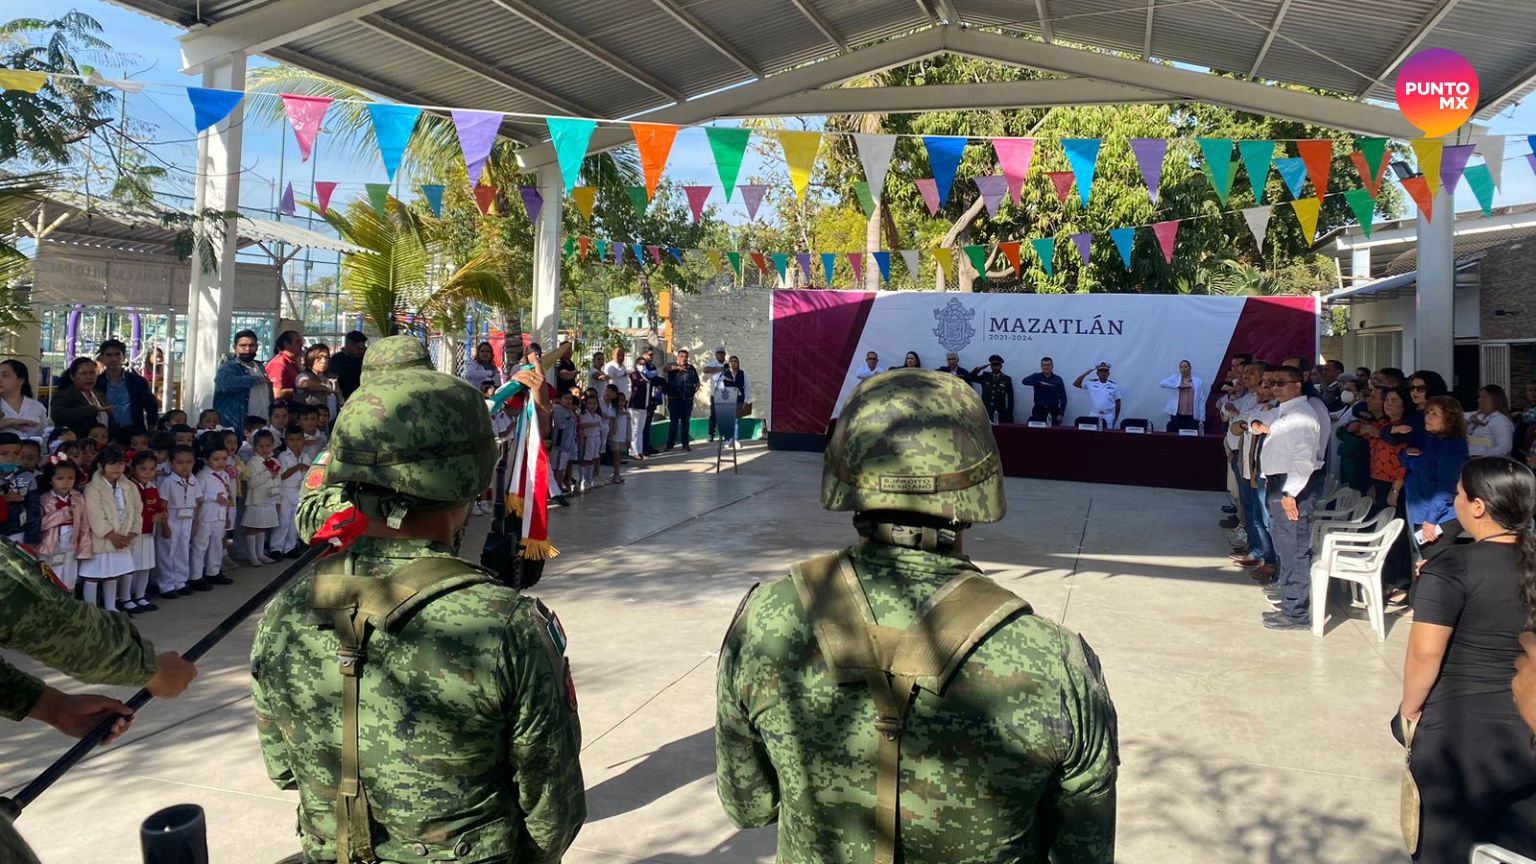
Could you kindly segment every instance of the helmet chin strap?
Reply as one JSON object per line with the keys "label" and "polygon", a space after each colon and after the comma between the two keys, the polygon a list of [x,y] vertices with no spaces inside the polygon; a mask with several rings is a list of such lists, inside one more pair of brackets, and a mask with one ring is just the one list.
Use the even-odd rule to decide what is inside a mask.
{"label": "helmet chin strap", "polygon": [[861,537],[865,537],[873,542],[904,548],[916,549],[934,554],[947,555],[954,554],[960,531],[966,526],[918,515],[887,511],[855,513],[853,519],[855,527]]}

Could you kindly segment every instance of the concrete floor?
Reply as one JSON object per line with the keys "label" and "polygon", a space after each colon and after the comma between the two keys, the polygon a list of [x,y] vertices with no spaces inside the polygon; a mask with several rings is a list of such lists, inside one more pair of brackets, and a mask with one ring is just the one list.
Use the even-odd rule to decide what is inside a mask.
{"label": "concrete floor", "polygon": [[[1123,764],[1119,788],[1118,860],[1129,862],[1390,862],[1404,860],[1396,827],[1401,753],[1386,728],[1397,702],[1407,626],[1393,626],[1386,643],[1378,643],[1363,620],[1335,615],[1324,638],[1262,630],[1263,597],[1245,573],[1227,565],[1225,535],[1217,526],[1219,494],[1010,479],[1008,520],[975,529],[966,544],[984,570],[1029,600],[1036,611],[1081,632],[1099,653],[1118,710]],[[598,489],[552,516],[561,552],[536,590],[566,624],[580,698],[590,818],[565,861],[577,864],[772,862],[774,830],[737,831],[726,821],[713,792],[713,685],[715,652],[733,610],[749,584],[781,575],[792,561],[851,541],[849,517],[817,508],[820,455],[766,451],[756,443],[743,451],[740,474],[713,475],[713,451],[666,457],[630,474],[626,487]],[[18,824],[45,862],[138,862],[137,825],[162,805],[195,801],[207,810],[211,861],[264,864],[296,850],[292,798],[266,781],[251,721],[245,665],[254,621],[205,658],[198,684],[181,700],[150,705],[123,741],[77,768],[26,812]],[[137,620],[163,649],[190,644],[276,568],[238,571],[236,586],[168,604],[167,610]],[[63,738],[30,721],[0,730],[0,783],[11,792],[66,748]]]}

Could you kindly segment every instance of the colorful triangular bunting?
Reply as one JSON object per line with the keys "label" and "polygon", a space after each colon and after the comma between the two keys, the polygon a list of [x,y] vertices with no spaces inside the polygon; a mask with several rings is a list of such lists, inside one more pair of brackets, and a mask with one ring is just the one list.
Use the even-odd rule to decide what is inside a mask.
{"label": "colorful triangular bunting", "polygon": [[1442,151],[1442,160],[1440,174],[1444,188],[1454,193],[1459,184],[1468,162],[1476,147],[1473,143],[1445,146]]}
{"label": "colorful triangular bunting", "polygon": [[986,273],[987,246],[983,245],[974,244],[963,246],[962,250],[972,267],[980,277],[984,277]]}
{"label": "colorful triangular bunting", "polygon": [[940,209],[946,205],[951,192],[956,172],[969,139],[963,137],[945,136],[924,136],[923,139],[937,191],[938,201]]}
{"label": "colorful triangular bunting", "polygon": [[331,181],[318,181],[314,183],[319,210],[322,215],[328,213],[330,202],[333,194],[338,184]]}
{"label": "colorful triangular bunting", "polygon": [[536,224],[543,205],[543,197],[537,188],[532,186],[519,186],[520,197],[527,213],[530,224]]}
{"label": "colorful triangular bunting", "polygon": [[726,255],[729,261],[737,279],[741,279],[743,275],[742,268],[742,254],[738,251],[727,251]]}
{"label": "colorful triangular bunting", "polygon": [[1168,143],[1166,139],[1154,138],[1140,138],[1129,141],[1152,204],[1157,205],[1160,184]]}
{"label": "colorful triangular bunting", "polygon": [[1232,138],[1198,138],[1198,144],[1203,154],[1202,168],[1216,192],[1220,201],[1225,203],[1230,193],[1231,178],[1229,169],[1233,144]]}
{"label": "colorful triangular bunting", "polygon": [[853,181],[855,195],[866,218],[873,218],[876,211],[876,203],[871,193],[869,183],[865,181]]}
{"label": "colorful triangular bunting", "polygon": [[1166,263],[1171,265],[1175,247],[1177,234],[1181,220],[1169,220],[1151,225]]}
{"label": "colorful triangular bunting", "polygon": [[885,134],[854,134],[853,137],[861,162],[869,195],[875,199],[883,198],[883,187],[896,142],[898,136]]}
{"label": "colorful triangular bunting", "polygon": [[988,214],[995,217],[1004,197],[1008,191],[1007,187],[1008,179],[1002,175],[984,175],[974,178],[974,182],[983,201]]}
{"label": "colorful triangular bunting", "polygon": [[1465,169],[1464,175],[1485,216],[1492,216],[1495,183],[1490,168],[1490,163],[1471,166]]}
{"label": "colorful triangular bunting", "polygon": [[1280,175],[1290,194],[1293,198],[1300,198],[1304,189],[1307,176],[1307,168],[1305,162],[1297,157],[1274,159],[1274,167]]}
{"label": "colorful triangular bunting", "polygon": [[563,180],[566,193],[570,194],[576,186],[592,135],[596,127],[595,120],[563,117],[547,117],[546,123],[551,135],[551,143],[556,152],[558,166]]}
{"label": "colorful triangular bunting", "polygon": [[1078,233],[1070,236],[1078,251],[1082,264],[1086,266],[1090,263],[1092,233]]}
{"label": "colorful triangular bunting", "polygon": [[244,96],[243,92],[211,89],[191,86],[186,88],[188,98],[194,110],[194,125],[196,132],[200,133],[225,119]]}
{"label": "colorful triangular bunting", "polygon": [[627,195],[638,220],[643,221],[650,199],[648,190],[643,186],[629,186],[625,187]]}
{"label": "colorful triangular bunting", "polygon": [[301,155],[301,161],[308,161],[312,154],[314,143],[321,129],[324,117],[333,100],[329,97],[317,96],[305,96],[285,93],[281,95],[289,122],[293,130]]}
{"label": "colorful triangular bunting", "polygon": [[804,201],[806,191],[814,166],[822,138],[822,133],[810,131],[792,131],[780,130],[776,134],[787,164],[791,182],[798,201]]}
{"label": "colorful triangular bunting", "polygon": [[1368,189],[1361,188],[1344,191],[1343,195],[1351,209],[1364,236],[1369,239],[1372,233],[1374,220],[1375,202]]}
{"label": "colorful triangular bunting", "polygon": [[919,277],[919,254],[917,250],[898,250],[911,279],[915,284]]}
{"label": "colorful triangular bunting", "polygon": [[738,187],[743,197],[743,202],[748,215],[749,221],[755,219],[757,213],[768,187],[761,184],[749,184]]}
{"label": "colorful triangular bunting", "polygon": [[1333,141],[1325,139],[1296,141],[1297,151],[1307,168],[1307,172],[1312,182],[1316,199],[1321,199],[1326,196],[1331,172]]}
{"label": "colorful triangular bunting", "polygon": [[727,203],[731,201],[746,149],[750,141],[751,130],[743,128],[723,127],[706,127],[706,134],[722,185]]}
{"label": "colorful triangular bunting", "polygon": [[596,195],[596,187],[585,186],[572,188],[568,193],[573,202],[586,221],[590,222],[592,218]]}
{"label": "colorful triangular bunting", "polygon": [[1056,240],[1053,236],[1049,238],[1036,238],[1029,241],[1047,276],[1054,276],[1054,257]]}
{"label": "colorful triangular bunting", "polygon": [[796,253],[796,259],[804,277],[805,283],[809,285],[814,281],[811,270],[811,253]]}
{"label": "colorful triangular bunting", "polygon": [[374,135],[388,178],[393,181],[422,110],[416,106],[385,103],[370,103],[368,107]]}
{"label": "colorful triangular bunting", "polygon": [[953,258],[952,249],[945,247],[938,247],[933,252],[939,270],[947,279],[952,266]]}
{"label": "colorful triangular bunting", "polygon": [[653,196],[663,173],[679,127],[674,125],[649,123],[631,123],[630,128],[636,140],[641,162],[642,170],[648,195]]}
{"label": "colorful triangular bunting", "polygon": [[919,178],[914,181],[928,209],[931,216],[936,216],[941,206],[936,181],[932,178]]}
{"label": "colorful triangular bunting", "polygon": [[1006,180],[1008,190],[1016,206],[1020,205],[1022,188],[1030,167],[1035,146],[1035,140],[1027,138],[995,138],[992,142],[1001,172]]}
{"label": "colorful triangular bunting", "polygon": [[693,223],[698,225],[701,221],[704,207],[708,198],[712,191],[712,187],[691,185],[683,187],[688,201]]}
{"label": "colorful triangular bunting", "polygon": [[870,254],[875,260],[883,283],[889,284],[890,280],[891,264],[891,259],[889,251],[877,251]]}
{"label": "colorful triangular bunting", "polygon": [[1473,141],[1477,146],[1477,151],[1483,158],[1489,170],[1495,188],[1502,188],[1502,168],[1505,150],[1505,138],[1501,135],[1492,134],[1473,136]]}
{"label": "colorful triangular bunting", "polygon": [[1064,204],[1070,195],[1075,178],[1074,171],[1053,171],[1047,172],[1060,203]]}
{"label": "colorful triangular bunting", "polygon": [[386,216],[388,195],[390,187],[390,183],[365,183],[367,196],[376,214],[381,217]]}
{"label": "colorful triangular bunting", "polygon": [[1101,142],[1099,138],[1091,139],[1062,139],[1062,144],[1076,179],[1080,200],[1085,207],[1089,204]]}
{"label": "colorful triangular bunting", "polygon": [[1261,255],[1263,254],[1264,243],[1268,225],[1272,214],[1272,206],[1267,205],[1243,209],[1242,214],[1249,229],[1255,240]]}
{"label": "colorful triangular bunting", "polygon": [[292,216],[296,216],[296,206],[293,189],[293,185],[290,181],[286,186],[279,204],[279,212],[284,215]]}
{"label": "colorful triangular bunting", "polygon": [[998,243],[999,248],[1014,270],[1017,278],[1022,278],[1021,242],[1016,241]]}
{"label": "colorful triangular bunting", "polygon": [[1433,223],[1433,204],[1435,195],[1431,188],[1426,175],[1411,177],[1401,181],[1401,185],[1423,214],[1428,222]]}
{"label": "colorful triangular bunting", "polygon": [[820,256],[825,276],[825,286],[830,288],[834,281],[837,253],[822,253]]}
{"label": "colorful triangular bunting", "polygon": [[[445,188],[442,184],[425,184],[420,187],[423,194],[427,200],[428,204],[436,218],[441,218],[442,214]],[[328,200],[329,194],[322,200]],[[329,184],[334,188],[334,184]]]}
{"label": "colorful triangular bunting", "polygon": [[859,287],[864,281],[864,257],[863,253],[857,252],[850,252],[845,255],[849,261],[854,274],[854,284]]}
{"label": "colorful triangular bunting", "polygon": [[1386,167],[1385,161],[1381,162],[1378,171],[1373,176],[1366,156],[1361,152],[1351,153],[1351,160],[1355,167],[1363,185],[1371,194],[1373,198],[1380,194],[1380,187]]}
{"label": "colorful triangular bunting", "polygon": [[1424,176],[1428,190],[1433,195],[1438,194],[1440,182],[1440,171],[1444,148],[1444,142],[1440,139],[1417,139],[1409,142],[1417,157],[1419,170]]}
{"label": "colorful triangular bunting", "polygon": [[1244,140],[1237,143],[1239,155],[1247,171],[1256,202],[1260,204],[1264,202],[1267,182],[1271,166],[1276,142],[1263,140]]}
{"label": "colorful triangular bunting", "polygon": [[1387,139],[1378,137],[1361,137],[1356,139],[1356,146],[1366,166],[1366,170],[1361,172],[1363,177],[1366,173],[1379,178],[1387,166],[1386,155]]}
{"label": "colorful triangular bunting", "polygon": [[481,185],[474,188],[474,195],[477,206],[482,215],[491,215],[492,210],[499,190],[496,186]]}
{"label": "colorful triangular bunting", "polygon": [[1131,267],[1135,227],[1122,227],[1109,230],[1110,236],[1121,256],[1125,269],[1129,270]]}
{"label": "colorful triangular bunting", "polygon": [[1321,206],[1321,200],[1316,197],[1296,199],[1290,203],[1302,228],[1307,244],[1312,244],[1315,240],[1317,227]]}

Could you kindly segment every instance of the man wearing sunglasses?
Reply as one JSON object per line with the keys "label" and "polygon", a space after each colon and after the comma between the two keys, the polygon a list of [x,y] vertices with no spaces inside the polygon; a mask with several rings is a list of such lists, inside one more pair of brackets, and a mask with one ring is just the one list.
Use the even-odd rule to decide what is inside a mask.
{"label": "man wearing sunglasses", "polygon": [[1318,420],[1303,392],[1303,372],[1292,365],[1264,373],[1264,383],[1268,384],[1279,406],[1272,423],[1254,422],[1251,427],[1255,433],[1266,436],[1260,454],[1260,468],[1267,482],[1271,537],[1278,560],[1278,591],[1271,599],[1278,602],[1279,610],[1263,615],[1264,627],[1275,630],[1310,629],[1310,540],[1311,518],[1322,473],[1317,444],[1320,432]]}

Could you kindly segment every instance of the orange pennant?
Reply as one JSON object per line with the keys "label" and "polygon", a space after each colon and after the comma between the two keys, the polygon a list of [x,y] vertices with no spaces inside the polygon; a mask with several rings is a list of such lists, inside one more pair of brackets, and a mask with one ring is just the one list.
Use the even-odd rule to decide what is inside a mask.
{"label": "orange pennant", "polygon": [[588,258],[591,242],[591,237],[583,235],[578,238],[578,242],[580,258],[584,261]]}
{"label": "orange pennant", "polygon": [[1434,192],[1430,189],[1429,184],[1424,176],[1415,176],[1402,181],[1402,186],[1425,216],[1426,220],[1432,223],[1433,219],[1433,208]]}
{"label": "orange pennant", "polygon": [[679,128],[675,125],[643,123],[630,123],[631,129],[636,139],[649,198],[653,197],[658,186]]}
{"label": "orange pennant", "polygon": [[769,275],[769,265],[764,255],[759,252],[751,252],[750,256],[755,265],[757,266],[765,277]]}
{"label": "orange pennant", "polygon": [[999,243],[998,248],[1006,257],[1015,271],[1017,277],[1022,278],[1021,249],[1021,243],[1016,241]]}
{"label": "orange pennant", "polygon": [[1320,199],[1326,197],[1331,167],[1333,142],[1329,140],[1305,140],[1297,142],[1298,153],[1306,166],[1308,174],[1313,184],[1316,197]]}
{"label": "orange pennant", "polygon": [[1370,193],[1372,198],[1378,198],[1382,181],[1387,165],[1387,161],[1383,159],[1377,172],[1373,177],[1370,173],[1367,161],[1363,153],[1357,151],[1351,154],[1351,159],[1356,168],[1364,186]]}
{"label": "orange pennant", "polygon": [[499,189],[494,186],[481,185],[474,188],[474,192],[477,205],[482,215],[489,215]]}
{"label": "orange pennant", "polygon": [[1054,171],[1047,172],[1057,194],[1060,203],[1064,204],[1069,196],[1075,180],[1074,171]]}

